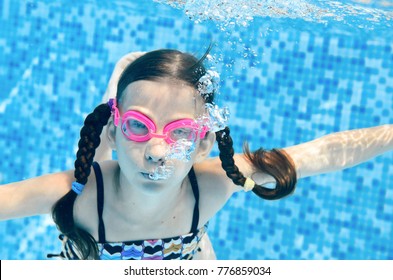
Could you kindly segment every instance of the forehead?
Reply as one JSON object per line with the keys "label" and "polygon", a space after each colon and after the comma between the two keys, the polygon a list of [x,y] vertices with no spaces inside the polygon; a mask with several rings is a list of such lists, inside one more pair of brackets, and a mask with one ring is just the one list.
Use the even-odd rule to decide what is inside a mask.
{"label": "forehead", "polygon": [[142,80],[134,82],[128,85],[124,91],[122,100],[121,101],[121,108],[123,112],[132,109],[141,109],[154,112],[175,113],[182,113],[195,114],[200,112],[204,102],[197,90],[191,86],[181,81],[163,79],[158,81],[154,81]]}

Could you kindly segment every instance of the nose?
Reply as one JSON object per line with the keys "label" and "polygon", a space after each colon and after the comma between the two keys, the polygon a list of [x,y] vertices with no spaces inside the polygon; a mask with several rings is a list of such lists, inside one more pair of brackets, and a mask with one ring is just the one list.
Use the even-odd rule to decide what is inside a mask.
{"label": "nose", "polygon": [[167,152],[168,146],[165,140],[157,138],[153,138],[148,141],[145,152],[145,157],[148,161],[156,163],[158,162],[162,162],[166,159],[165,158]]}

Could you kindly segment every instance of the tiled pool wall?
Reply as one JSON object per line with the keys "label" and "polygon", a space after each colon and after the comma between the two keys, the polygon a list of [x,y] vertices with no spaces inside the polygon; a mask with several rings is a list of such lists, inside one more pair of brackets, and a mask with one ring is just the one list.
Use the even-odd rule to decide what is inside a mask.
{"label": "tiled pool wall", "polygon": [[[393,123],[393,43],[383,38],[349,35],[324,34],[323,27],[316,26],[316,33],[297,29],[263,31],[257,19],[247,28],[239,28],[232,32],[223,32],[210,23],[194,24],[180,11],[148,1],[114,2],[92,1],[69,4],[65,1],[22,1],[0,0],[0,159],[0,184],[72,168],[80,129],[85,116],[100,102],[115,62],[128,51],[145,51],[161,48],[175,48],[201,56],[212,40],[215,44],[211,54],[221,62],[216,67],[222,67],[223,77],[219,105],[229,105],[232,113],[230,123],[236,151],[241,153],[243,141],[248,141],[252,149],[290,146],[338,131]],[[390,152],[348,170],[300,180],[294,195],[280,201],[264,201],[251,194],[237,193],[210,223],[209,233],[219,259],[393,259],[393,160]],[[0,259],[45,259],[47,253],[58,252],[60,247],[55,226],[48,215],[0,222]]]}

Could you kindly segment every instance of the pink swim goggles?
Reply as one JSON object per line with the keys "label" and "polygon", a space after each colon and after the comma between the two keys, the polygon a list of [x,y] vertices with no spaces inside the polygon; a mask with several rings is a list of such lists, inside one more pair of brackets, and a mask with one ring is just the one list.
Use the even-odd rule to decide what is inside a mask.
{"label": "pink swim goggles", "polygon": [[110,99],[108,103],[114,116],[114,123],[117,127],[121,118],[121,130],[125,137],[126,137],[130,140],[138,142],[144,142],[149,140],[154,137],[164,139],[169,145],[179,140],[186,140],[195,141],[199,138],[204,138],[208,130],[207,126],[201,126],[196,123],[194,119],[182,119],[171,122],[164,127],[163,134],[156,133],[156,125],[152,120],[140,112],[133,110],[128,111],[121,117],[115,99]]}

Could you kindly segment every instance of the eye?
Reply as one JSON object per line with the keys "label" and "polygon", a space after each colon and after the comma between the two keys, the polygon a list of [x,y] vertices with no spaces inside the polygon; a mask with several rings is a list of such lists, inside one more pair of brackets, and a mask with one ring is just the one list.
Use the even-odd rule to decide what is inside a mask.
{"label": "eye", "polygon": [[129,119],[125,124],[127,126],[123,127],[123,129],[127,134],[140,135],[144,135],[148,134],[148,129],[146,125],[142,122],[135,119]]}
{"label": "eye", "polygon": [[170,134],[171,138],[176,141],[181,139],[194,140],[195,138],[195,133],[194,129],[184,127],[186,128],[178,128],[171,131]]}

